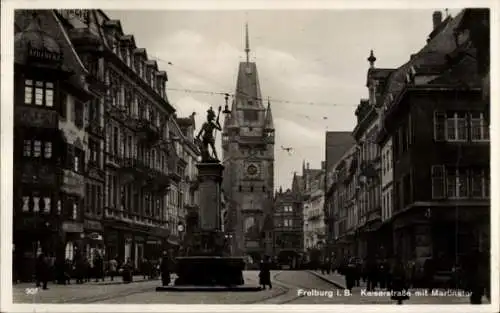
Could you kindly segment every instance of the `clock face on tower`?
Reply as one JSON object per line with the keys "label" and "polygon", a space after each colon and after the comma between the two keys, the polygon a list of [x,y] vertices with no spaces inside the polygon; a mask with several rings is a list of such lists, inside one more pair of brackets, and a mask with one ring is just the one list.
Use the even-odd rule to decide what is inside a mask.
{"label": "clock face on tower", "polygon": [[249,164],[246,169],[246,171],[247,175],[251,177],[255,177],[259,175],[259,169],[258,165],[254,164]]}

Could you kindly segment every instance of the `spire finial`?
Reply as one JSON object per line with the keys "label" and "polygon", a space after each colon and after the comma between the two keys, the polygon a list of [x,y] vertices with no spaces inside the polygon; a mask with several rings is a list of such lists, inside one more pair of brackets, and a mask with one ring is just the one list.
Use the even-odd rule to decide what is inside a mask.
{"label": "spire finial", "polygon": [[246,58],[246,62],[249,63],[249,56],[250,50],[249,39],[248,22],[249,21],[246,21],[245,26],[245,48]]}
{"label": "spire finial", "polygon": [[374,64],[376,60],[376,57],[374,55],[373,50],[370,50],[370,55],[367,60],[369,61],[371,69],[372,68],[374,68]]}

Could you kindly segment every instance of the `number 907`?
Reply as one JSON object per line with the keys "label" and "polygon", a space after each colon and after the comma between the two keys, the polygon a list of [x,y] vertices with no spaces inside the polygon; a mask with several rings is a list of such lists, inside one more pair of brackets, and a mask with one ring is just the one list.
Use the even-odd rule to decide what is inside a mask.
{"label": "number 907", "polygon": [[25,291],[26,294],[29,295],[34,295],[38,293],[38,288],[26,288]]}

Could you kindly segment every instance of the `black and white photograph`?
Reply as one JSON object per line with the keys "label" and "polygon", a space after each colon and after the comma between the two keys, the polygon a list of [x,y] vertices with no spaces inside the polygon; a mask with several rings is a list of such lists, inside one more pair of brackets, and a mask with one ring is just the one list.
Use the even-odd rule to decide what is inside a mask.
{"label": "black and white photograph", "polygon": [[174,2],[103,1],[101,9],[80,1],[65,2],[64,7],[7,0],[2,8],[2,237],[2,311],[10,312],[94,311],[107,306],[113,312],[129,309],[175,311],[175,305],[197,305],[198,310],[210,310],[211,305],[233,305],[235,311],[248,311],[257,304],[263,310],[318,310],[313,307],[292,305],[361,305],[353,311],[381,304],[386,311],[442,305],[444,311],[498,311],[498,206],[494,203],[496,180],[489,161],[499,157],[491,147],[498,110],[489,106],[499,91],[490,91],[490,79],[498,85],[498,70],[489,65],[498,63],[498,35],[498,0],[467,5],[448,1],[390,4],[379,1],[350,5],[345,1],[329,1],[332,7],[280,5],[241,3],[176,7]]}

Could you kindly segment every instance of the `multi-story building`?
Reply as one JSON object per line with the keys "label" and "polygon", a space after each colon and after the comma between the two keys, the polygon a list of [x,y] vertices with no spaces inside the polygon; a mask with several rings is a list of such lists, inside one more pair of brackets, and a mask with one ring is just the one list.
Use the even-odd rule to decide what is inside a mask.
{"label": "multi-story building", "polygon": [[186,232],[190,231],[198,225],[198,212],[199,208],[198,187],[198,171],[196,165],[200,156],[200,151],[194,140],[194,133],[196,126],[194,116],[194,112],[191,116],[182,118],[177,118],[176,121],[179,126],[182,133],[182,140],[186,164],[185,175],[182,187],[182,193],[184,197],[183,204],[183,211],[179,217],[180,221],[185,227]]}
{"label": "multi-story building", "polygon": [[333,252],[335,218],[334,220],[332,202],[333,200],[331,192],[328,192],[333,183],[333,176],[334,172],[333,168],[349,149],[351,149],[355,142],[350,131],[327,131],[325,138],[325,185],[324,183],[325,191],[324,210],[326,231],[327,235],[325,249],[325,255],[331,255]]}
{"label": "multi-story building", "polygon": [[102,199],[104,208],[101,223],[104,236],[105,252],[108,257],[118,257],[120,261],[130,258],[137,267],[142,257],[157,258],[163,249],[169,248],[169,235],[176,235],[177,229],[173,212],[168,211],[168,203],[178,201],[178,194],[172,191],[167,194],[171,186],[175,186],[184,178],[182,157],[178,152],[178,146],[171,136],[170,128],[176,127],[172,119],[174,109],[167,100],[166,91],[167,73],[159,70],[155,61],[149,60],[145,49],[136,47],[134,36],[125,34],[122,29],[120,21],[110,19],[100,10],[59,10],[58,15],[60,22],[68,33],[68,37],[85,64],[95,73],[92,77],[105,83],[106,93],[98,103],[99,108],[93,116],[104,115],[105,139],[103,162],[106,178]]}
{"label": "multi-story building", "polygon": [[[14,160],[13,246],[13,273],[16,280],[31,280],[34,268],[33,262],[38,253],[44,253],[60,262],[64,261],[65,257],[71,257],[76,249],[83,249],[84,224],[85,190],[85,185],[89,137],[86,131],[85,104],[96,96],[92,84],[87,82],[89,72],[67,39],[68,34],[61,24],[53,10],[17,10],[15,14],[14,65]],[[98,216],[103,208],[95,207],[93,213]]]}
{"label": "multi-story building", "polygon": [[356,187],[356,207],[358,211],[359,224],[358,222],[358,247],[357,256],[362,258],[380,256],[380,249],[381,245],[373,234],[381,226],[381,191],[380,186],[381,180],[380,173],[381,165],[380,148],[375,140],[379,130],[379,115],[380,99],[386,87],[387,79],[393,71],[393,69],[383,69],[374,67],[376,59],[372,50],[368,59],[370,66],[367,75],[367,80],[366,84],[370,97],[366,100],[362,99],[355,112],[357,119],[357,123],[352,133],[358,145],[358,167],[357,174],[359,177],[359,183]]}
{"label": "multi-story building", "polygon": [[273,240],[273,255],[277,257],[280,264],[285,264],[289,265],[293,268],[297,267],[297,263],[300,254],[303,250],[303,227],[302,204],[300,197],[290,189],[283,191],[281,188],[275,195],[273,215],[273,223],[274,227]]}
{"label": "multi-story building", "polygon": [[489,246],[490,194],[489,155],[490,151],[489,130],[484,114],[484,102],[482,95],[483,82],[479,74],[475,52],[470,43],[472,32],[462,32],[456,31],[465,15],[464,10],[454,18],[448,17],[442,21],[439,12],[433,15],[434,27],[426,46],[395,72],[383,100],[384,105],[383,124],[379,138],[382,143],[387,136],[393,142],[393,184],[394,196],[392,218],[395,239],[394,250],[406,260],[415,260],[419,265],[427,258],[441,259],[444,265],[459,262],[462,255],[477,247],[487,250]]}
{"label": "multi-story building", "polygon": [[304,229],[304,249],[322,249],[326,235],[326,230],[324,218],[324,186],[325,162],[322,162],[322,169],[310,169],[308,162],[305,168],[303,168],[304,188],[303,197],[303,215],[304,221],[303,225]]}
{"label": "multi-story building", "polygon": [[223,163],[225,167],[223,181],[223,189],[228,199],[226,204],[231,222],[227,230],[234,233],[232,245],[234,254],[238,255],[249,254],[254,259],[259,260],[264,252],[264,243],[261,232],[266,214],[271,211],[273,203],[274,183],[274,128],[270,102],[266,107],[261,94],[256,63],[249,60],[249,53],[248,28],[247,26],[245,51],[247,55],[247,60],[239,64],[237,82],[234,102],[232,103],[231,114],[226,115],[222,133]]}
{"label": "multi-story building", "polygon": [[333,249],[334,257],[337,262],[349,256],[354,256],[355,250],[356,229],[358,224],[357,213],[355,210],[355,197],[358,180],[356,173],[358,165],[357,160],[358,148],[354,143],[334,165],[328,173],[330,177],[328,188],[325,195],[330,199],[327,207],[329,216],[332,216],[333,222]]}

